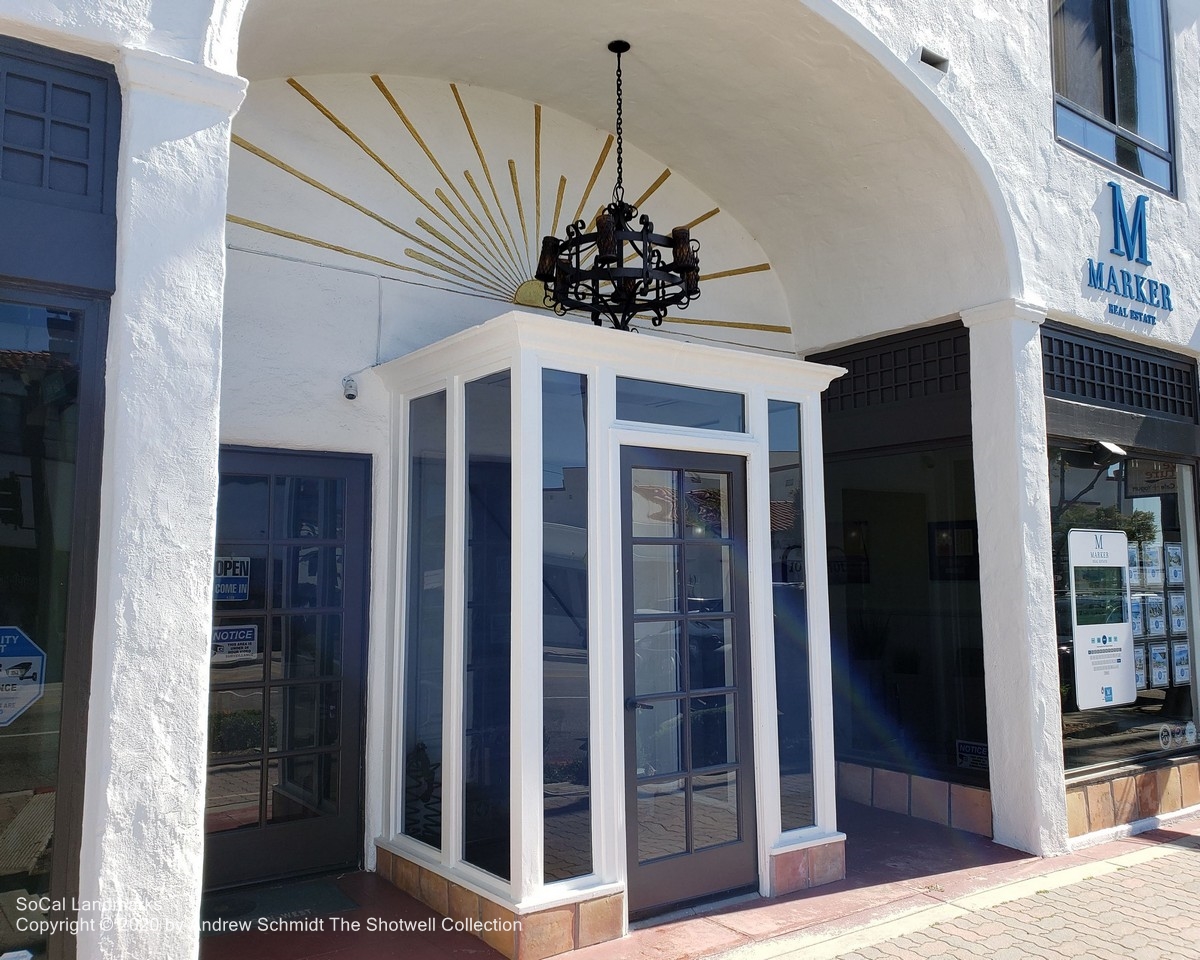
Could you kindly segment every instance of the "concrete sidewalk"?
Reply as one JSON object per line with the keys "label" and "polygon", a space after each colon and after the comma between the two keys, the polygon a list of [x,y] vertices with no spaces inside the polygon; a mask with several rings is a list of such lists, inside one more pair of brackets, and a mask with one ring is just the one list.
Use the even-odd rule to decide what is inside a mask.
{"label": "concrete sidewalk", "polygon": [[1197,960],[1200,956],[1200,819],[1191,818],[1153,832],[1080,851],[1070,859],[1089,858],[1087,862],[1054,869],[1056,861],[1042,861],[1051,869],[1046,873],[887,916],[887,911],[853,930],[839,932],[838,925],[748,945],[723,954],[727,960],[897,960],[986,957],[992,960],[1024,960],[1028,958],[1085,958],[1089,960]]}
{"label": "concrete sidewalk", "polygon": [[[576,952],[572,960],[860,960],[879,958],[1080,958],[1124,960],[1200,960],[1200,817],[1188,815],[1141,835],[1114,840],[1054,859],[1040,859],[959,835],[952,846],[907,818],[881,818],[872,810],[869,825],[882,839],[860,830],[855,845],[859,854],[845,881],[775,901],[751,899],[685,915],[632,931],[627,938]],[[905,850],[891,833],[902,829],[911,842]],[[944,845],[930,849],[921,840],[942,840]]]}
{"label": "concrete sidewalk", "polygon": [[[848,833],[847,879],[770,902],[753,897],[688,911],[633,931],[627,937],[564,955],[564,960],[871,960],[875,958],[1085,958],[1098,960],[1200,960],[1200,815],[1181,816],[1148,833],[1107,842],[1055,859],[1039,859],[957,830],[847,803],[839,808],[839,822]],[[442,932],[435,913],[373,873],[355,872],[335,881],[355,906],[341,917],[362,922],[362,932],[247,932],[205,937],[200,942],[202,960],[367,960],[400,957],[410,960],[501,960],[501,955],[467,933]],[[398,921],[426,921],[428,931],[364,929],[373,918],[395,926]]]}

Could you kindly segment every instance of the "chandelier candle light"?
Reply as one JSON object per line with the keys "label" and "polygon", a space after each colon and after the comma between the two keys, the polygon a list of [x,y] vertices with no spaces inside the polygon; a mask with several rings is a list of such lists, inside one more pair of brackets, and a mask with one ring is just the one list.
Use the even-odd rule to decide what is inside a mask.
{"label": "chandelier candle light", "polygon": [[[691,238],[688,227],[675,227],[669,235],[655,233],[651,220],[625,201],[623,187],[622,75],[621,56],[631,48],[625,40],[613,40],[607,48],[617,55],[616,80],[616,180],[610,204],[596,218],[594,233],[587,233],[583,219],[567,226],[565,241],[553,236],[544,237],[535,277],[545,285],[545,304],[561,316],[571,309],[589,313],[594,324],[602,325],[606,317],[616,329],[630,330],[630,323],[638,314],[650,314],[653,325],[660,325],[669,307],[685,308],[699,296],[699,242]],[[640,228],[631,225],[636,218]]]}

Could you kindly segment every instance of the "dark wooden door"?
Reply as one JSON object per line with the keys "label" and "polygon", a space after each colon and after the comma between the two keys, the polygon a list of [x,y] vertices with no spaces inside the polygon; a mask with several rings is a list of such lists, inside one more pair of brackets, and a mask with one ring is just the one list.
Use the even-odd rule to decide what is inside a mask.
{"label": "dark wooden door", "polygon": [[217,531],[206,810],[205,883],[211,889],[360,865],[362,854],[362,746],[367,613],[367,577],[370,459],[358,456],[227,449],[222,451]]}

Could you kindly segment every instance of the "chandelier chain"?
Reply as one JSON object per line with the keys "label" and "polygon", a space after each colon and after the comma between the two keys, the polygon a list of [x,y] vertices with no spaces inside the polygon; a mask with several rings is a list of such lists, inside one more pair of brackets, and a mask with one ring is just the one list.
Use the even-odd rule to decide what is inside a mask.
{"label": "chandelier chain", "polygon": [[616,133],[617,145],[616,162],[617,172],[613,195],[614,202],[623,203],[623,102],[622,81],[621,54],[618,50],[617,55],[616,78]]}

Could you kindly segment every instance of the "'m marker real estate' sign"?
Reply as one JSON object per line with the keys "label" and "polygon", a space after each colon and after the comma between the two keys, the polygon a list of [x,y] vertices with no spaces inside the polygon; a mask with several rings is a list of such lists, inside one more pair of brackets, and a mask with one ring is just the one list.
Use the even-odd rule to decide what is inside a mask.
{"label": "'m marker real estate' sign", "polygon": [[1126,206],[1120,185],[1110,180],[1113,244],[1109,252],[1119,259],[1107,262],[1102,259],[1087,258],[1084,278],[1087,287],[1099,291],[1112,298],[1108,304],[1108,314],[1155,325],[1161,317],[1174,310],[1170,285],[1145,274],[1138,268],[1151,266],[1148,250],[1147,227],[1147,195],[1137,195],[1131,212]]}

